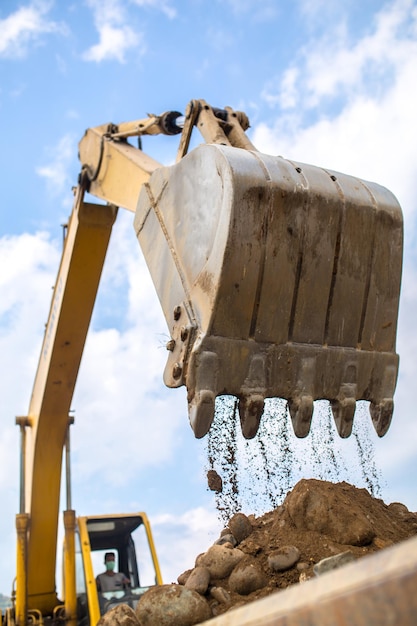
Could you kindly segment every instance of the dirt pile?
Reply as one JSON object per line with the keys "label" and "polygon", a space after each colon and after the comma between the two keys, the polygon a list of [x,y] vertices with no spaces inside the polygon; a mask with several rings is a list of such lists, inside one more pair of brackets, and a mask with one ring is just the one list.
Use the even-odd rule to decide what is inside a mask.
{"label": "dirt pile", "polygon": [[190,626],[200,623],[209,617],[221,614],[322,573],[326,571],[390,546],[417,534],[417,513],[411,513],[403,504],[397,503],[386,505],[382,500],[372,497],[367,490],[357,488],[345,482],[335,483],[311,479],[302,479],[287,496],[282,505],[260,517],[238,513],[232,516],[220,537],[205,553],[197,556],[195,566],[178,577],[178,584],[156,587],[145,594],[137,606],[135,620],[142,626]]}
{"label": "dirt pile", "polygon": [[[204,594],[210,605],[213,614],[219,614],[314,576],[321,570],[316,565],[324,559],[338,556],[333,563],[344,562],[365,556],[411,537],[417,533],[417,513],[410,513],[404,504],[394,503],[387,505],[381,500],[372,497],[367,490],[357,488],[345,482],[335,484],[324,481],[302,479],[287,496],[282,505],[258,518],[241,514],[234,515],[218,542],[204,554],[196,558],[196,568],[181,575],[178,580],[187,587],[193,587],[193,576],[195,571],[205,567],[210,571],[209,583]],[[218,576],[217,560],[224,560],[227,555],[212,553],[220,548],[229,551],[231,562],[233,553],[238,561],[226,575]]]}

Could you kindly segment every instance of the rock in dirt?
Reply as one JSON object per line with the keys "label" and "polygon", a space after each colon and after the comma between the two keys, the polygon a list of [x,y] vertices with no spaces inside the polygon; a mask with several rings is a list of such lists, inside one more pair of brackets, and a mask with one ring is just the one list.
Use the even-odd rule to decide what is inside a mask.
{"label": "rock in dirt", "polygon": [[236,540],[238,544],[239,543],[248,537],[252,532],[252,525],[248,518],[245,514],[241,513],[237,513],[230,518],[228,525],[229,530]]}
{"label": "rock in dirt", "polygon": [[318,562],[313,568],[314,574],[317,576],[321,575],[327,572],[338,568],[346,564],[354,561],[355,557],[350,550],[341,553],[334,556],[328,557]]}
{"label": "rock in dirt", "polygon": [[206,599],[196,592],[179,585],[172,584],[153,587],[144,594],[136,608],[136,616],[139,622],[140,626],[193,626],[209,619],[213,616]]}
{"label": "rock in dirt", "polygon": [[177,582],[181,585],[185,585],[193,570],[192,569],[188,569],[182,573],[177,577]]}
{"label": "rock in dirt", "polygon": [[223,488],[223,484],[222,479],[218,473],[215,470],[211,469],[207,471],[207,481],[209,489],[217,493],[221,493]]}
{"label": "rock in dirt", "polygon": [[[325,559],[335,558],[334,563],[342,564],[345,558],[338,555],[348,552],[357,559],[399,542],[417,534],[417,514],[409,512],[405,506],[398,503],[387,505],[381,500],[374,498],[364,489],[359,489],[346,483],[333,483],[311,479],[300,481],[287,496],[282,505],[258,518],[238,513],[231,518],[222,534],[226,541],[225,545],[214,545],[196,559],[196,566],[205,566],[210,572],[210,582],[205,596],[213,614],[218,615],[292,585],[307,581],[315,576],[313,568]],[[186,572],[178,578],[185,582],[192,572]],[[252,562],[252,567],[245,570],[245,565]],[[231,537],[237,545],[233,551]],[[285,563],[286,569],[279,569]]]}
{"label": "rock in dirt", "polygon": [[194,591],[204,596],[208,588],[210,580],[210,570],[206,567],[200,566],[193,569],[185,583],[185,587]]}
{"label": "rock in dirt", "polygon": [[[314,488],[319,481],[301,480],[287,497],[285,503],[290,518],[297,528],[324,533],[340,544],[362,546],[368,545],[372,541],[376,534],[370,521],[366,505],[362,508],[359,500],[353,510],[349,498],[350,485],[341,483],[341,487],[337,491],[333,488],[331,483],[323,483],[320,488]],[[361,500],[372,500],[371,494],[359,489],[368,495],[362,494]]]}
{"label": "rock in dirt", "polygon": [[244,553],[238,549],[214,544],[208,551],[197,558],[196,566],[205,566],[210,572],[211,579],[222,579],[228,576],[240,560],[244,557]]}
{"label": "rock in dirt", "polygon": [[224,588],[220,587],[211,587],[210,591],[210,595],[219,603],[224,604],[226,605],[231,603],[231,599],[230,595]]}
{"label": "rock in dirt", "polygon": [[139,622],[137,618],[134,610],[125,604],[120,604],[110,610],[101,618],[97,624],[97,626],[140,626]]}
{"label": "rock in dirt", "polygon": [[233,547],[235,547],[238,543],[235,537],[230,533],[227,533],[222,535],[216,540],[215,544],[218,545],[222,545],[229,544]]}
{"label": "rock in dirt", "polygon": [[234,568],[229,578],[229,589],[239,594],[246,596],[253,592],[263,588],[268,584],[268,578],[253,557],[246,557]]}
{"label": "rock in dirt", "polygon": [[300,557],[300,551],[294,546],[284,546],[277,550],[271,552],[268,558],[268,565],[272,571],[277,572],[284,571],[289,569],[293,567],[298,561]]}

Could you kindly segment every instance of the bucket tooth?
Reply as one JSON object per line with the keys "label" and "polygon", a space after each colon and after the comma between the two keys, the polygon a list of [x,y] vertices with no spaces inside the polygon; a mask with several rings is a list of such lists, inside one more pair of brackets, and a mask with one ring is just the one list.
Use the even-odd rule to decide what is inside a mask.
{"label": "bucket tooth", "polygon": [[370,412],[373,424],[376,431],[379,437],[384,436],[388,430],[391,422],[393,412],[394,404],[392,399],[385,399],[378,403],[371,402],[370,408]]}
{"label": "bucket tooth", "polygon": [[261,354],[256,354],[251,358],[247,376],[241,389],[239,396],[239,411],[242,433],[246,439],[251,439],[256,435],[264,409],[264,402],[266,386],[266,369],[265,355]]}
{"label": "bucket tooth", "polygon": [[309,395],[304,395],[297,398],[293,398],[288,401],[288,405],[295,435],[299,438],[304,438],[309,434],[314,406],[313,397]]}
{"label": "bucket tooth", "polygon": [[264,409],[264,399],[262,395],[258,394],[251,394],[251,395],[240,398],[239,403],[239,412],[242,431],[243,436],[247,439],[251,439],[256,435]]}
{"label": "bucket tooth", "polygon": [[354,398],[345,398],[341,400],[335,400],[331,402],[331,406],[336,427],[340,437],[345,438],[349,437],[352,431],[354,416],[356,408],[356,402]]}
{"label": "bucket tooth", "polygon": [[214,418],[215,406],[215,396],[212,390],[202,390],[197,392],[189,405],[189,418],[192,429],[196,438],[203,438],[209,431]]}
{"label": "bucket tooth", "polygon": [[209,430],[213,421],[215,412],[215,401],[216,395],[215,390],[217,387],[218,357],[214,352],[208,351],[202,351],[197,357],[195,367],[191,368],[194,374],[194,378],[190,378],[190,383],[188,391],[188,398],[189,420],[196,438],[201,438],[205,436]]}

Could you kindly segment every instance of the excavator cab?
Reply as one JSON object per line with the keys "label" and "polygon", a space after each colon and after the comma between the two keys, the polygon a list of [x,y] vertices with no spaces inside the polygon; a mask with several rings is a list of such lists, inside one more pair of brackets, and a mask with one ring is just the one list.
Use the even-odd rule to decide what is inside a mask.
{"label": "excavator cab", "polygon": [[[147,516],[143,513],[78,517],[78,538],[76,548],[76,582],[78,622],[79,626],[95,625],[104,613],[121,603],[128,604],[133,610],[143,594],[153,585],[162,583],[162,579],[151,530]],[[109,551],[115,553],[117,570],[123,573],[130,581],[123,588],[106,591],[97,589],[96,577],[104,571],[104,554]]]}

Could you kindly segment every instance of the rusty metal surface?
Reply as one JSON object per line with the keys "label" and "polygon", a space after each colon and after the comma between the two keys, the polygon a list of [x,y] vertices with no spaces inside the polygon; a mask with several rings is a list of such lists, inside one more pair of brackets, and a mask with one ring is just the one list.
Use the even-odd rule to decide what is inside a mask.
{"label": "rusty metal surface", "polygon": [[168,362],[163,379],[169,387],[187,385],[191,426],[198,438],[210,429],[216,395],[227,394],[238,396],[242,430],[247,438],[256,434],[266,397],[287,398],[296,436],[303,436],[309,433],[314,399],[330,399],[339,435],[349,437],[357,399],[369,400],[374,425],[380,437],[389,429],[398,368],[395,346],[402,259],[402,211],[394,196],[381,186],[335,172],[255,152],[218,145],[202,145],[172,167],[158,169],[142,188],[135,217],[135,228],[157,290],[171,334]]}
{"label": "rusty metal surface", "polygon": [[237,609],[204,623],[211,626],[414,626],[417,622],[417,537],[405,542],[323,575]]}

